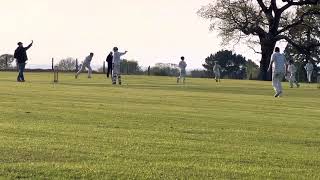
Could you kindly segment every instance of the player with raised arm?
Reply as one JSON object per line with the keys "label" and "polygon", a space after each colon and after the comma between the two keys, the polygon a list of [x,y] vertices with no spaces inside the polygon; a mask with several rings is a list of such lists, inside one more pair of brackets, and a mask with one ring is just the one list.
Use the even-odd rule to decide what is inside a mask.
{"label": "player with raised arm", "polygon": [[18,42],[18,46],[14,53],[14,58],[16,59],[18,68],[19,69],[19,73],[17,79],[18,82],[25,82],[24,76],[24,72],[26,64],[26,62],[28,59],[27,52],[26,52],[33,44],[33,39],[32,41],[27,47],[23,47],[23,43],[22,42]]}
{"label": "player with raised arm", "polygon": [[114,51],[113,58],[113,62],[112,60],[113,64],[112,79],[112,84],[115,85],[118,78],[118,82],[120,86],[122,84],[121,77],[121,56],[125,55],[128,51],[122,52],[118,52],[118,48],[116,47],[114,47],[113,50]]}

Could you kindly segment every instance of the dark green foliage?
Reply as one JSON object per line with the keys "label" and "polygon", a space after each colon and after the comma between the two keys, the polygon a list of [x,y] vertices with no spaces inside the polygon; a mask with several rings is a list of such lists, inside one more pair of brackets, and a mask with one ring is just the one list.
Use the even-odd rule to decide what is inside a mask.
{"label": "dark green foliage", "polygon": [[121,61],[121,73],[124,74],[131,75],[138,74],[142,74],[142,71],[137,61],[131,60],[125,60]]}
{"label": "dark green foliage", "polygon": [[179,68],[178,70],[177,65],[168,63],[158,63],[153,67],[151,69],[151,75],[160,76],[178,76],[179,74]]}
{"label": "dark green foliage", "polygon": [[[298,81],[303,81],[303,82],[307,81],[306,72],[304,67],[309,60],[313,61],[316,64],[320,62],[320,47],[316,45],[320,43],[320,18],[319,14],[317,15],[312,14],[305,15],[304,21],[301,24],[296,26],[291,29],[289,34],[291,38],[297,45],[288,44],[284,52],[287,59],[291,59],[294,61],[297,68],[297,77]],[[319,9],[319,7],[307,6],[302,8],[298,8],[296,14],[295,21],[299,21],[301,15],[309,11],[315,11]],[[314,73],[313,76],[313,80],[316,81],[316,73]],[[319,68],[315,68],[315,72],[319,71]]]}
{"label": "dark green foliage", "polygon": [[[205,64],[203,64],[203,66],[207,71],[209,75],[209,77],[213,77],[213,71],[214,61],[218,61],[222,68],[221,72],[221,76],[225,78],[236,79],[245,79],[247,76],[246,66],[247,61],[246,58],[241,55],[236,54],[231,51],[227,50],[221,50],[216,53],[211,55],[205,59]],[[257,67],[258,66],[254,67],[257,68]]]}

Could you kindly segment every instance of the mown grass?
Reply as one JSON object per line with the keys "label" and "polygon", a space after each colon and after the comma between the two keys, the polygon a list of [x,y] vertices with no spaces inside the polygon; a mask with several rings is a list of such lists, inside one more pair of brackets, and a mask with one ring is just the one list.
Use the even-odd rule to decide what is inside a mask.
{"label": "mown grass", "polygon": [[274,98],[270,82],[224,80],[218,85],[211,79],[187,79],[187,85],[177,85],[174,78],[162,77],[124,76],[122,86],[114,86],[102,75],[95,75],[91,80],[82,75],[77,81],[72,74],[60,74],[60,83],[52,84],[52,73],[26,73],[27,83],[15,83],[16,73],[0,72],[0,178],[53,179],[218,179],[246,178],[253,179],[320,179],[320,90],[314,85],[303,84],[300,89],[289,89],[288,84],[284,82],[285,92],[283,98]]}

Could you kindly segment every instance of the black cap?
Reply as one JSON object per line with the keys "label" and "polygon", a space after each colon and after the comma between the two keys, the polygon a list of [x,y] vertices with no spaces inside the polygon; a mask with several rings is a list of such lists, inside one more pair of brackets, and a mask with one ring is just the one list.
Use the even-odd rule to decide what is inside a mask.
{"label": "black cap", "polygon": [[18,42],[17,45],[22,45],[23,43],[22,42]]}

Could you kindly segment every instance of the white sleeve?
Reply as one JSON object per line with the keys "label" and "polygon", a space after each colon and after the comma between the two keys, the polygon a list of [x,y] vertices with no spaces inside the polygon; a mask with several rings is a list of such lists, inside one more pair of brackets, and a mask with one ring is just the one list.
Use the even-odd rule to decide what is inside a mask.
{"label": "white sleeve", "polygon": [[126,54],[128,52],[119,52],[119,55],[122,56]]}
{"label": "white sleeve", "polygon": [[270,63],[272,61],[275,61],[275,54],[272,54],[271,59]]}

